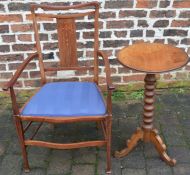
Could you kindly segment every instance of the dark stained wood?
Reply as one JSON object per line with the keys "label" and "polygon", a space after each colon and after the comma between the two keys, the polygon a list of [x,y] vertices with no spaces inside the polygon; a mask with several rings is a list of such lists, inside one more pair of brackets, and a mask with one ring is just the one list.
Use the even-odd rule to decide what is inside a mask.
{"label": "dark stained wood", "polygon": [[188,61],[188,55],[181,49],[175,47],[171,45],[155,43],[139,43],[128,47],[123,48],[118,54],[118,59],[122,64],[127,66],[128,67],[139,71],[153,73],[167,72],[173,70],[178,69],[184,66]]}
{"label": "dark stained wood", "polygon": [[137,129],[136,131],[132,136],[127,142],[127,147],[120,151],[115,151],[115,157],[119,158],[128,155],[131,150],[136,146],[139,140],[146,142],[150,142],[154,144],[160,156],[165,162],[171,166],[173,166],[176,164],[176,160],[169,157],[166,152],[166,146],[163,142],[156,129],[154,129],[153,121],[154,111],[154,99],[156,84],[156,78],[155,73],[165,72],[177,69],[185,65],[188,61],[188,57],[186,53],[182,50],[169,45],[153,43],[138,43],[140,44],[135,44],[129,47],[126,47],[119,52],[118,57],[119,60],[123,65],[133,69],[147,73],[144,80],[145,81],[144,100],[144,107],[143,120],[142,127]]}
{"label": "dark stained wood", "polygon": [[[73,5],[69,6],[49,6],[36,4],[31,6],[31,10],[35,35],[37,53],[31,55],[23,62],[9,82],[5,86],[2,90],[10,90],[11,97],[12,103],[13,115],[20,144],[21,144],[24,167],[25,172],[29,172],[29,166],[26,148],[27,145],[39,146],[58,149],[69,149],[85,147],[98,146],[106,146],[107,150],[107,154],[106,159],[107,159],[106,168],[107,173],[111,173],[111,136],[112,114],[112,108],[111,95],[114,88],[111,81],[110,72],[110,68],[108,58],[106,54],[99,50],[99,24],[98,20],[99,16],[99,2],[89,2],[89,3]],[[42,85],[46,83],[46,77],[45,73],[49,71],[70,70],[94,70],[94,81],[98,86],[98,66],[99,68],[98,59],[99,56],[103,58],[105,64],[106,74],[106,78],[108,94],[106,99],[107,111],[105,115],[99,116],[86,116],[68,117],[64,116],[60,117],[36,116],[22,116],[21,113],[24,107],[28,102],[19,110],[15,94],[13,87],[22,72],[29,62],[37,56],[38,57],[41,76],[41,81]],[[55,124],[58,123],[85,122],[96,122],[101,123],[102,128],[104,136],[104,140],[90,141],[75,143],[64,144],[62,143],[54,143],[36,140],[33,140],[38,131],[41,126],[41,123],[34,133],[31,139],[25,138],[24,132],[30,129],[32,122],[46,122]],[[86,15],[94,15],[94,62],[93,66],[86,66],[80,67],[77,65],[76,46],[76,34],[75,19]],[[42,51],[38,29],[37,18],[39,17],[56,18],[57,22],[58,39],[60,55],[60,67],[44,67]],[[84,13],[64,15],[44,14],[39,14],[35,12],[39,8],[46,10],[62,10],[88,8],[88,7],[92,8],[93,6],[93,11],[86,12]],[[30,123],[23,128],[22,121],[27,121]]]}
{"label": "dark stained wood", "polygon": [[76,66],[77,64],[76,40],[76,31],[75,20],[73,19],[67,18],[69,19],[57,19],[58,40],[59,47],[60,65],[63,66],[68,67],[72,66]]}

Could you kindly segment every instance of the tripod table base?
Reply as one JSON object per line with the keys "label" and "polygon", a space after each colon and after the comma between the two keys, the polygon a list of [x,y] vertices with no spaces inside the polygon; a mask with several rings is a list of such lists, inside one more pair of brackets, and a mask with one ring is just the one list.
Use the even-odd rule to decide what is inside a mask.
{"label": "tripod table base", "polygon": [[139,140],[141,140],[145,142],[152,142],[154,145],[160,156],[168,165],[173,166],[176,164],[176,160],[175,159],[171,159],[166,152],[166,146],[163,142],[156,129],[151,130],[147,130],[142,128],[137,128],[136,132],[132,135],[131,139],[128,140],[126,144],[127,144],[127,148],[124,148],[124,149],[120,151],[116,151],[115,153],[115,157],[118,158],[124,157],[124,156],[128,155],[131,150],[136,146]]}

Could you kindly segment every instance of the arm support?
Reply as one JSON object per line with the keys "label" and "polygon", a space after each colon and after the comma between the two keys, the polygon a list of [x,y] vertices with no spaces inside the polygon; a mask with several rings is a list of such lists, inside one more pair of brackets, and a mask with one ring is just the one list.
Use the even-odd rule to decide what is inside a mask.
{"label": "arm support", "polygon": [[4,91],[7,91],[10,87],[14,87],[13,86],[16,82],[20,75],[23,71],[25,67],[26,67],[29,62],[37,56],[38,56],[38,53],[35,53],[31,55],[25,60],[23,62],[19,67],[11,79],[3,88]]}
{"label": "arm support", "polygon": [[110,66],[109,63],[108,56],[102,51],[97,51],[98,56],[101,56],[103,58],[105,66],[106,76],[106,80],[108,88],[108,90],[114,90],[115,88],[112,83],[110,74],[111,74]]}

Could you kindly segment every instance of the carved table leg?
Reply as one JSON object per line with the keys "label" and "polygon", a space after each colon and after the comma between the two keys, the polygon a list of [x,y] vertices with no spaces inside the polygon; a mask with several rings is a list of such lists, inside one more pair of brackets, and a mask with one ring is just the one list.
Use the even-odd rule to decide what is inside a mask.
{"label": "carved table leg", "polygon": [[139,128],[132,136],[130,140],[128,140],[127,144],[127,148],[124,149],[119,152],[120,151],[116,151],[114,156],[118,158],[126,156],[136,145],[139,140],[143,140],[145,142],[152,142],[159,153],[161,157],[165,162],[171,166],[173,166],[176,164],[176,160],[169,157],[166,152],[166,147],[161,138],[153,127],[154,106],[154,102],[155,86],[156,81],[155,74],[147,74],[144,81],[145,81],[144,103],[143,123],[141,129]]}
{"label": "carved table leg", "polygon": [[124,157],[125,156],[136,146],[138,141],[143,139],[143,133],[142,129],[138,128],[137,128],[136,132],[132,135],[131,140],[130,138],[127,142],[127,148],[124,148],[124,149],[120,151],[116,151],[115,153],[115,157],[118,158]]}
{"label": "carved table leg", "polygon": [[159,136],[157,131],[156,130],[152,130],[151,133],[151,141],[154,145],[159,154],[163,161],[164,161],[171,166],[174,166],[176,164],[176,160],[174,159],[172,159],[167,155],[166,150],[166,146],[163,142],[160,136]]}

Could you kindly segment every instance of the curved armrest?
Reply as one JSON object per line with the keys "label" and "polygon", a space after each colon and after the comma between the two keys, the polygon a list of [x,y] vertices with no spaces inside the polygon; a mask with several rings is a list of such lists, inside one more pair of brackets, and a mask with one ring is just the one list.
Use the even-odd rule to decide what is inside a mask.
{"label": "curved armrest", "polygon": [[27,65],[34,57],[38,56],[38,53],[35,53],[31,55],[25,60],[23,62],[16,71],[14,75],[12,77],[10,81],[5,85],[4,86],[2,89],[5,91],[6,91],[15,84],[20,75],[23,71],[24,69]]}
{"label": "curved armrest", "polygon": [[111,75],[111,72],[109,62],[108,57],[104,52],[99,50],[100,51],[97,51],[98,56],[101,56],[102,57],[104,61],[106,74],[106,78],[108,89],[109,90],[115,90],[115,88],[112,83],[110,73]]}

